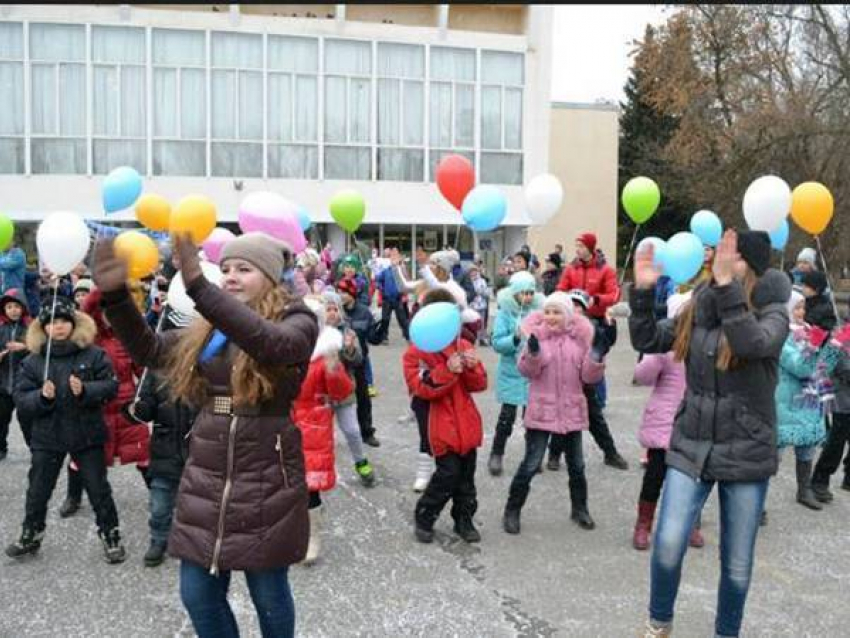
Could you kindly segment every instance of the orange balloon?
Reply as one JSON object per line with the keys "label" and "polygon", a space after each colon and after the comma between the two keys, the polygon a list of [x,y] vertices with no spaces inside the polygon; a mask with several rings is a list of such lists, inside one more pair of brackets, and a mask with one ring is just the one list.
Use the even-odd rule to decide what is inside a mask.
{"label": "orange balloon", "polygon": [[215,205],[207,198],[201,195],[189,195],[180,200],[170,218],[170,232],[173,234],[189,232],[196,247],[209,237],[216,226],[217,220]]}
{"label": "orange balloon", "polygon": [[155,271],[159,263],[159,253],[156,245],[152,239],[141,232],[133,230],[123,232],[116,237],[114,247],[116,254],[127,262],[128,268],[128,274],[131,279],[142,279]]}
{"label": "orange balloon", "polygon": [[820,235],[829,224],[833,216],[834,208],[834,202],[832,194],[823,184],[816,182],[806,182],[797,186],[792,193],[792,202],[790,214],[795,223],[803,230],[814,235]]}
{"label": "orange balloon", "polygon": [[171,204],[163,197],[156,194],[145,194],[138,199],[135,210],[137,219],[142,225],[151,230],[160,232],[168,230],[171,212]]}

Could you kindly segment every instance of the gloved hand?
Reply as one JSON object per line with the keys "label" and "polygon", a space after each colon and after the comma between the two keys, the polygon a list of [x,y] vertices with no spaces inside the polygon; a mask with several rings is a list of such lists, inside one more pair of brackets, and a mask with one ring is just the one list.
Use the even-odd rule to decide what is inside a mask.
{"label": "gloved hand", "polygon": [[540,344],[538,339],[535,334],[531,334],[528,339],[527,342],[528,349],[531,354],[536,356],[540,351]]}

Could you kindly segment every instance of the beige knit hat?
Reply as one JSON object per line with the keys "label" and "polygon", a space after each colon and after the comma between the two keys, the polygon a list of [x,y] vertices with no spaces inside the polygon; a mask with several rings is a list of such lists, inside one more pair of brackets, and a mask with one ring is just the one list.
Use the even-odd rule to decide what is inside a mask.
{"label": "beige knit hat", "polygon": [[284,268],[292,256],[292,248],[286,243],[261,232],[251,232],[239,236],[227,243],[223,248],[220,263],[222,264],[229,259],[242,259],[254,265],[275,283],[280,283]]}

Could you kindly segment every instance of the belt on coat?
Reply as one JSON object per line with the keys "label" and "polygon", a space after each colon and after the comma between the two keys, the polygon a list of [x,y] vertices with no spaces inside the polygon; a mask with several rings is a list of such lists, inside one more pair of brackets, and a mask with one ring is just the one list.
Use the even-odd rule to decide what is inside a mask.
{"label": "belt on coat", "polygon": [[258,417],[264,416],[273,417],[287,417],[289,410],[285,407],[271,404],[247,405],[236,405],[231,395],[209,395],[206,401],[202,407],[216,415],[227,416],[235,416]]}

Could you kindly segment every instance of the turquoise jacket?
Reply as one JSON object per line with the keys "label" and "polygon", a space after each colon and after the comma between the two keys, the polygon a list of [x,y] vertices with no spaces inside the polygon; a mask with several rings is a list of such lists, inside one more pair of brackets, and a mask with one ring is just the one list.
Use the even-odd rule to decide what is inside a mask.
{"label": "turquoise jacket", "polygon": [[522,342],[514,339],[518,324],[533,311],[542,308],[545,297],[540,293],[536,293],[530,305],[522,308],[512,293],[512,289],[508,287],[501,290],[497,296],[498,308],[493,328],[492,339],[493,348],[500,356],[497,368],[496,398],[499,403],[523,406],[527,404],[528,388],[528,380],[520,374],[517,368],[517,361]]}

